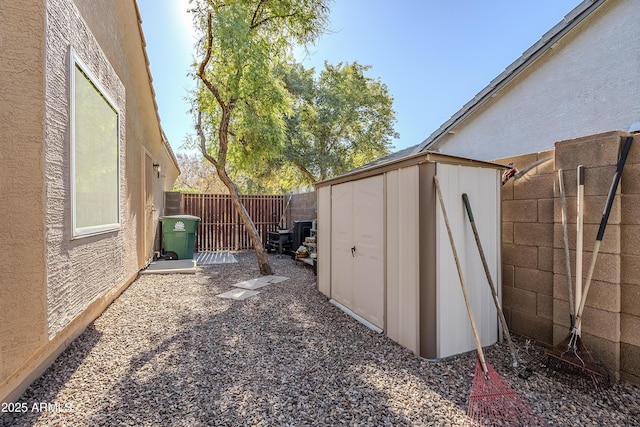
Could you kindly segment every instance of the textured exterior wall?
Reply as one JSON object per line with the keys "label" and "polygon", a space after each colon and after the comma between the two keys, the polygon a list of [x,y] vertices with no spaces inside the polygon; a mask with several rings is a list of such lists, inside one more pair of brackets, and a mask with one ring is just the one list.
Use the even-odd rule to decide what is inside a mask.
{"label": "textured exterior wall", "polygon": [[637,47],[640,36],[640,3],[635,0],[608,0],[570,33],[509,84],[493,99],[455,129],[455,134],[448,135],[435,147],[446,153],[481,159],[493,159],[553,149],[554,142],[616,129],[627,130],[631,123],[640,121],[640,114],[637,101],[640,97],[640,80],[637,73],[640,68],[640,51]]}
{"label": "textured exterior wall", "polygon": [[45,53],[44,30],[44,2],[25,2],[21,0],[1,0],[0,5],[0,203],[3,218],[0,222],[0,251],[2,255],[0,266],[0,386],[10,373],[21,365],[26,355],[35,351],[46,339],[45,263],[43,157],[45,74],[44,69]]}
{"label": "textured exterior wall", "polygon": [[[113,299],[127,287],[147,261],[145,238],[152,242],[153,234],[144,234],[146,211],[153,227],[157,227],[157,218],[163,211],[163,191],[171,188],[179,172],[172,154],[163,142],[140,30],[135,0],[110,1],[52,0],[33,2],[2,0],[0,4],[0,114],[0,135],[0,202],[4,209],[0,228],[3,262],[0,266],[0,401],[15,399]],[[120,150],[120,208],[121,226],[119,230],[93,236],[73,239],[71,226],[70,121],[71,53],[72,49],[96,78],[113,101],[119,114]],[[144,164],[144,152],[151,153],[151,163],[161,164],[160,176]],[[144,176],[152,178],[146,195]],[[145,212],[145,199],[150,201]]]}
{"label": "textured exterior wall", "polygon": [[[115,71],[104,56],[100,47],[73,4],[62,0],[47,1],[47,16],[48,28],[46,34],[47,49],[46,136],[45,164],[47,180],[46,202],[48,303],[49,337],[53,337],[94,300],[135,272],[133,268],[125,269],[125,258],[131,256],[131,250],[125,246],[136,243],[135,235],[131,236],[131,226],[129,216],[125,210],[127,189],[125,175],[125,151],[127,112],[125,89]],[[121,230],[90,237],[71,240],[71,202],[69,125],[70,79],[70,49],[74,50],[97,79],[114,102],[119,114],[120,176],[120,206]]]}

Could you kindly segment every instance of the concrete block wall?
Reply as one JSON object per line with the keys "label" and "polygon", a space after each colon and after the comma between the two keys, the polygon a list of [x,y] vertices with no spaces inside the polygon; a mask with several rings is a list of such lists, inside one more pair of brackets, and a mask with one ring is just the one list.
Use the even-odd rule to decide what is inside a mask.
{"label": "concrete block wall", "polygon": [[[520,170],[542,158],[553,157],[553,159],[533,169],[522,178],[509,181],[502,190],[503,308],[512,331],[551,345],[561,342],[569,334],[569,309],[560,197],[558,186],[558,170],[562,169],[564,177],[572,280],[575,286],[577,202],[577,167],[582,164],[585,168],[583,283],[586,278],[599,225],[624,140],[629,133],[614,131],[555,143],[555,150],[496,160],[501,163],[512,163]],[[583,316],[582,337],[586,345],[607,367],[614,377],[640,385],[640,298],[640,178],[640,136],[636,134],[613,205],[596,264]]]}
{"label": "concrete block wall", "polygon": [[316,219],[317,214],[316,193],[315,191],[313,192],[294,194],[291,195],[291,200],[287,209],[287,228],[292,229],[293,221],[306,220],[311,220]]}
{"label": "concrete block wall", "polygon": [[511,164],[519,170],[523,170],[541,160],[550,159],[534,167],[521,178],[509,180],[502,188],[502,215],[503,309],[510,328],[513,332],[527,336],[544,343],[551,344],[553,339],[553,257],[554,199],[553,188],[554,170],[553,151],[549,151],[496,160],[503,164]]}

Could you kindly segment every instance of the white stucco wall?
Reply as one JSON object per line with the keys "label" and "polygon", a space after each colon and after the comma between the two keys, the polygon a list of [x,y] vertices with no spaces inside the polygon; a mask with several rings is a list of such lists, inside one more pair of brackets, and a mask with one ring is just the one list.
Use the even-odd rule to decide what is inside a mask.
{"label": "white stucco wall", "polygon": [[439,148],[443,153],[487,160],[552,149],[554,142],[614,130],[627,130],[631,124],[640,120],[640,2],[636,0],[608,0],[527,69],[500,91],[498,95],[455,128],[455,133],[447,135],[430,148]]}

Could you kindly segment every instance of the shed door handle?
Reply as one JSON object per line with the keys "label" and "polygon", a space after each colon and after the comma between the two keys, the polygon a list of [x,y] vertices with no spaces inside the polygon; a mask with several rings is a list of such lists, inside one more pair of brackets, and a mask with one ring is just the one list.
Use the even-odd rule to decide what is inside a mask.
{"label": "shed door handle", "polygon": [[354,245],[351,249],[352,257],[355,257],[356,248]]}

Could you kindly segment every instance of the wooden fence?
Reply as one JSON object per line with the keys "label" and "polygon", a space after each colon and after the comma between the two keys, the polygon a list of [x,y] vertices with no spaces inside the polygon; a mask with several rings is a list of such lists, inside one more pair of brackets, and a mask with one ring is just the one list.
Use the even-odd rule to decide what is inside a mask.
{"label": "wooden fence", "polygon": [[[187,215],[193,215],[201,218],[197,233],[195,251],[213,251],[253,249],[250,238],[229,195],[219,194],[183,194],[183,213]],[[241,196],[241,200],[253,221],[262,239],[263,245],[266,245],[267,232],[277,230],[279,221],[285,208],[286,198],[282,195],[271,196],[267,195],[252,195],[248,196]]]}

